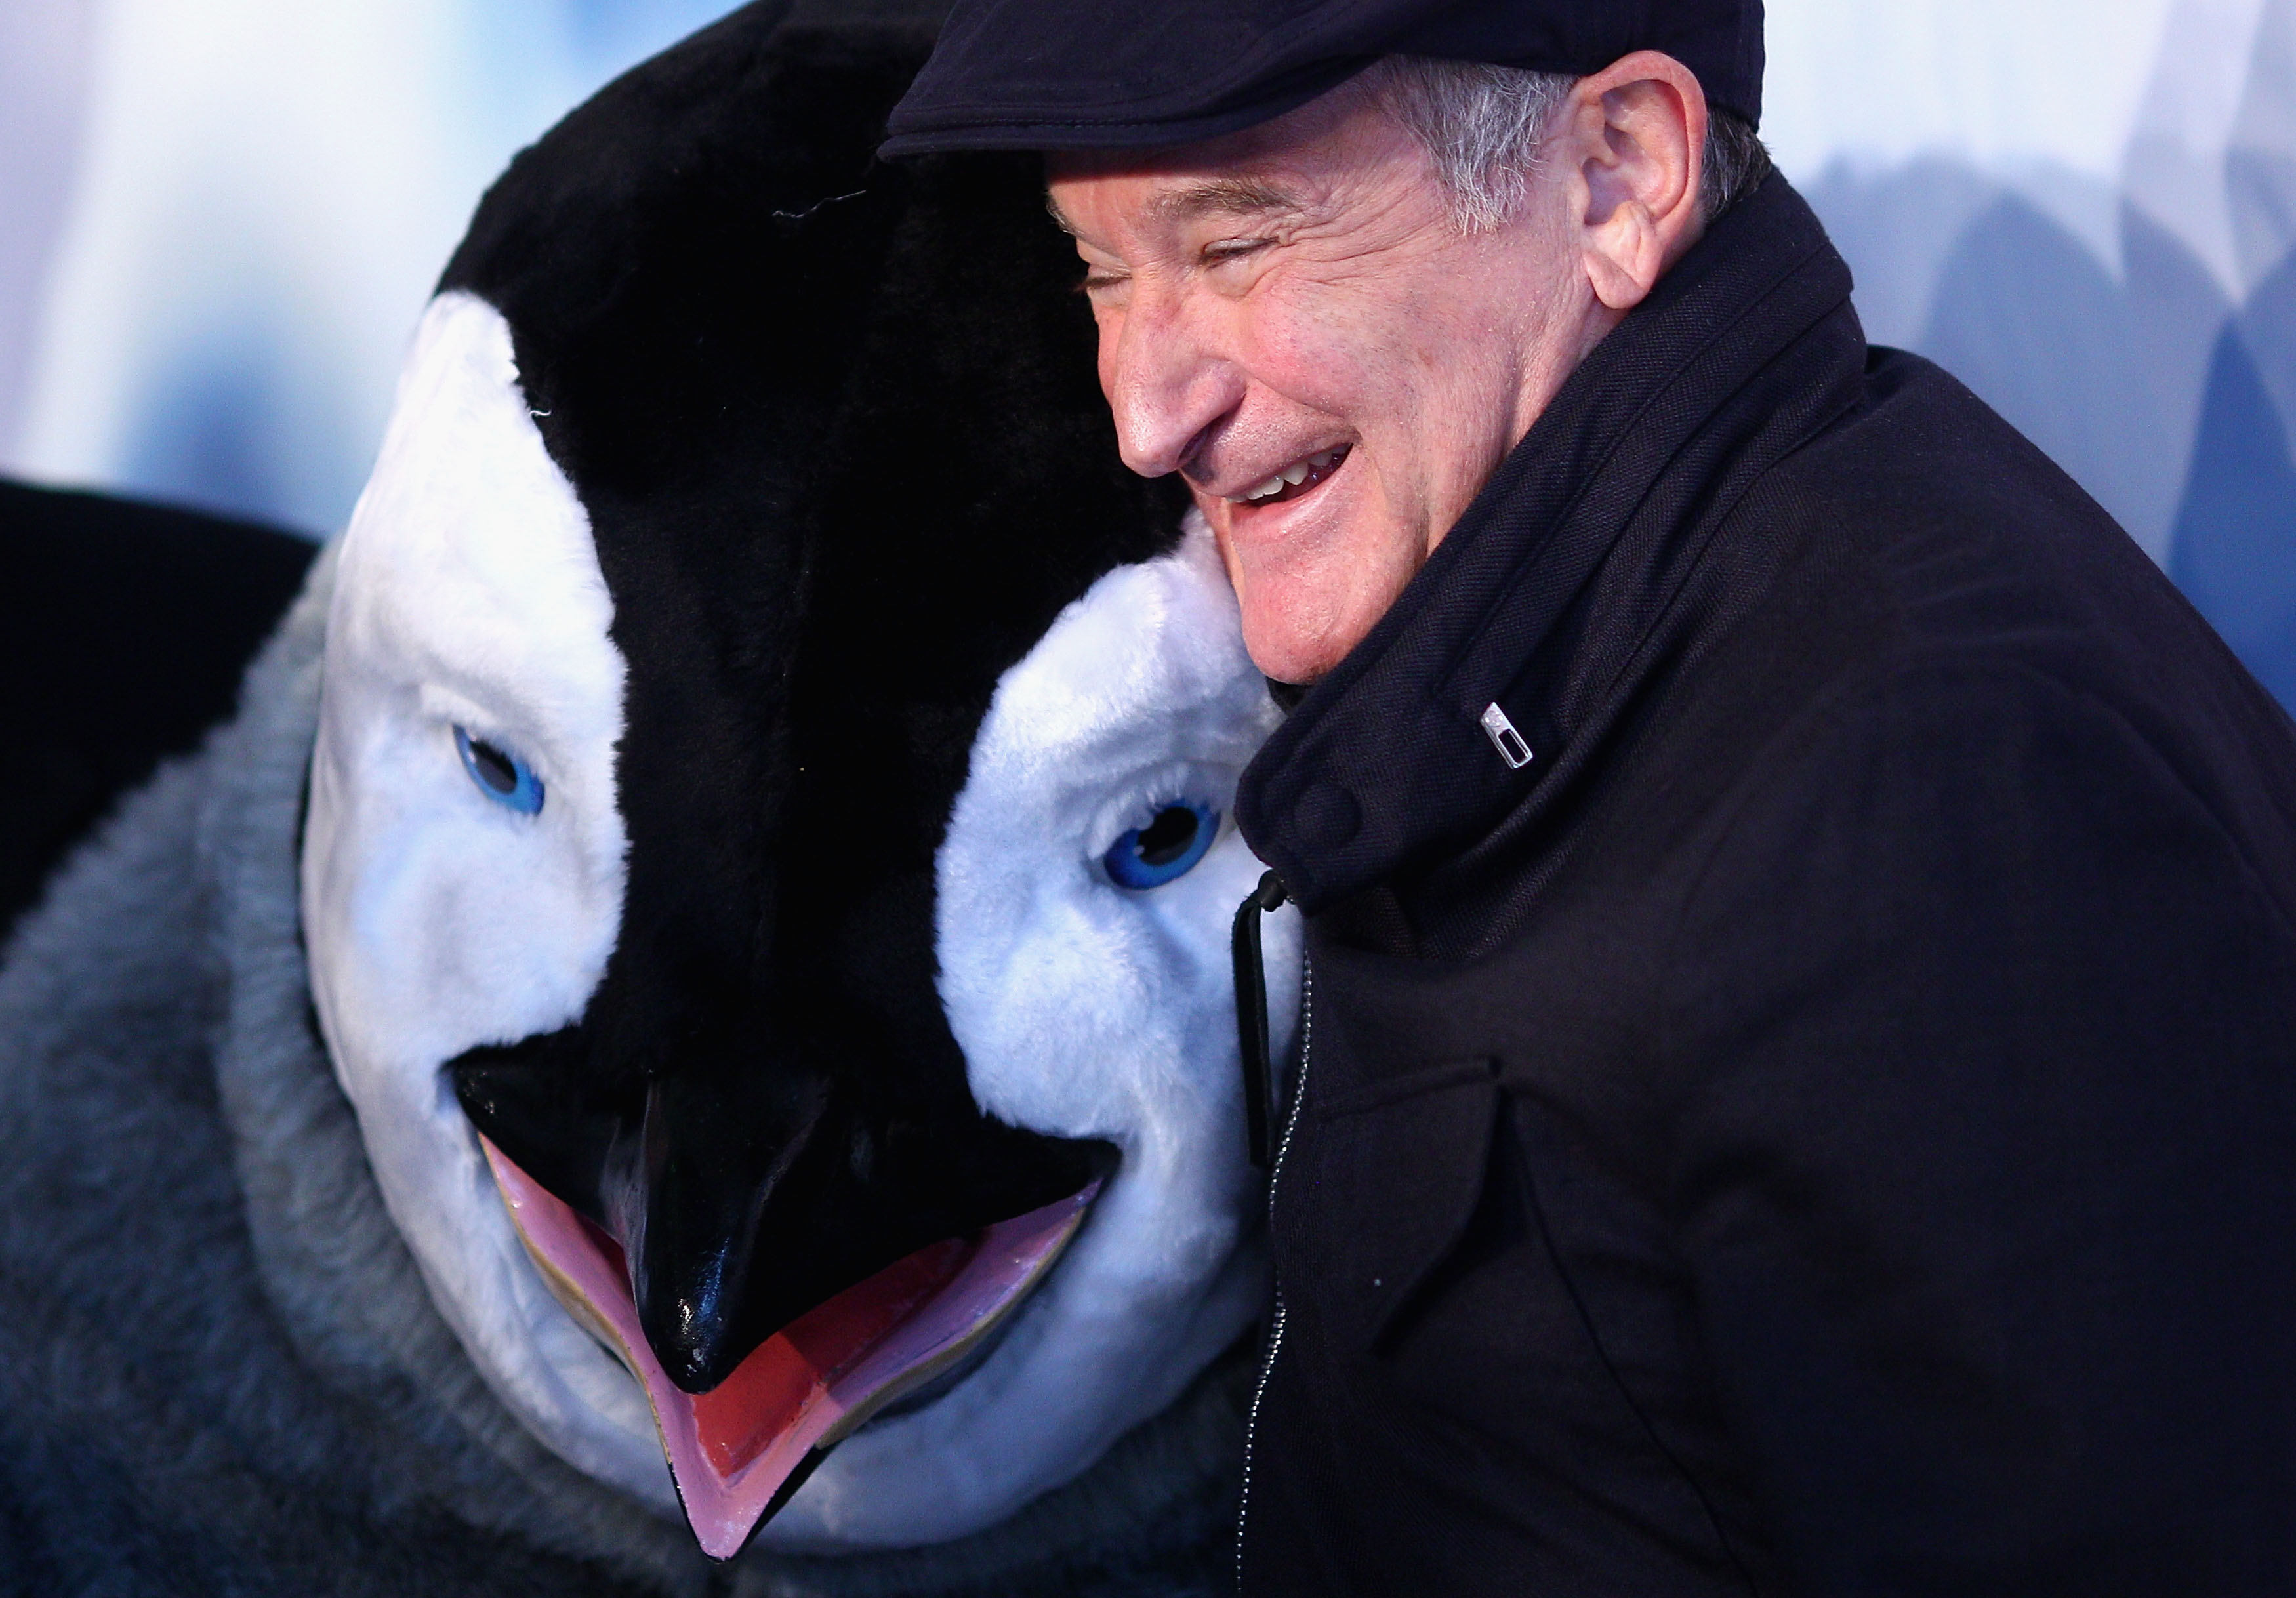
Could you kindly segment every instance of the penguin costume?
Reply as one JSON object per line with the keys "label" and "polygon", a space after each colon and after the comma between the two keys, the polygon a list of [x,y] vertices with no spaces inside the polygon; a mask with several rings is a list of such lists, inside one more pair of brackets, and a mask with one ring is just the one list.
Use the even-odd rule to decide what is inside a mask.
{"label": "penguin costume", "polygon": [[[1260,1271],[1226,940],[1259,868],[1225,819],[1237,774],[1274,717],[1210,542],[1163,491],[1123,471],[1092,375],[1090,325],[1028,157],[878,165],[870,152],[930,38],[906,23],[813,19],[772,2],[741,11],[613,84],[519,158],[486,199],[415,334],[381,456],[353,519],[244,681],[237,717],[133,798],[53,881],[0,963],[0,1590],[51,1593],[1180,1594],[1222,1588]],[[1298,929],[1279,915],[1267,932],[1280,1002]]]}

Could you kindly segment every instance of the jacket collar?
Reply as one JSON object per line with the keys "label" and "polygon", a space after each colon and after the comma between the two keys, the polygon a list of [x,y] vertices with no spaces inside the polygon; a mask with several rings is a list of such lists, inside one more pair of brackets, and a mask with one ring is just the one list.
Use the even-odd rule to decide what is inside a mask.
{"label": "jacket collar", "polygon": [[[1244,774],[1234,808],[1245,838],[1310,914],[1476,833],[1558,778],[1646,658],[1714,529],[1759,474],[1857,400],[1866,348],[1848,304],[1851,278],[1813,212],[1775,174],[1722,219],[1576,370],[1398,601],[1357,647],[1307,692]],[[1512,770],[1481,722],[1495,703],[1522,733],[1533,758]],[[1637,563],[1624,584],[1605,574],[1599,615],[1573,605],[1615,551]]]}

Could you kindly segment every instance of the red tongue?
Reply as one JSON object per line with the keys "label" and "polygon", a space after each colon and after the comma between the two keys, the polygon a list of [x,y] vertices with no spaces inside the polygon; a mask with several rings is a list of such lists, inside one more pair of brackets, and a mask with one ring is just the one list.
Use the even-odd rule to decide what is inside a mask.
{"label": "red tongue", "polygon": [[952,1239],[918,1251],[811,1311],[750,1354],[724,1382],[708,1393],[689,1398],[708,1463],[721,1475],[733,1476],[752,1463],[802,1414],[818,1383],[833,1381],[958,1277],[978,1250],[978,1242]]}
{"label": "red tongue", "polygon": [[682,1505],[704,1553],[721,1561],[737,1553],[813,1454],[832,1446],[883,1405],[928,1381],[973,1347],[1053,1262],[1081,1221],[1099,1184],[1035,1212],[919,1250],[812,1310],[752,1351],[724,1382],[706,1395],[685,1394],[662,1372],[640,1329],[622,1252],[612,1239],[542,1188],[482,1135],[480,1142],[521,1237],[561,1303],[621,1358],[646,1388]]}

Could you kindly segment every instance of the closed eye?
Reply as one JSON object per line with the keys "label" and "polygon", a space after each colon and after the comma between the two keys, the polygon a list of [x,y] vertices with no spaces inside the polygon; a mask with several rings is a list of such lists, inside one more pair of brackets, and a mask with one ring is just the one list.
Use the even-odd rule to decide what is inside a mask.
{"label": "closed eye", "polygon": [[528,763],[493,742],[472,736],[459,724],[453,728],[456,748],[464,768],[473,783],[489,799],[521,815],[534,815],[542,810],[545,796],[544,784]]}

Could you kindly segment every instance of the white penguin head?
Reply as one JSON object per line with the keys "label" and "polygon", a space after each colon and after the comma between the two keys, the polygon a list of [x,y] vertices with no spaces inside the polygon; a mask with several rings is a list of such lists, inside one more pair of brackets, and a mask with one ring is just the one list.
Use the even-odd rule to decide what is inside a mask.
{"label": "white penguin head", "polygon": [[[1242,647],[1233,598],[1201,528],[1162,557],[1108,570],[1001,677],[937,856],[932,916],[941,1002],[978,1108],[1014,1127],[1112,1145],[1119,1156],[1079,1225],[964,1366],[840,1440],[759,1534],[773,1545],[833,1552],[934,1542],[982,1529],[1086,1469],[1126,1430],[1160,1412],[1248,1325],[1259,1293],[1226,942],[1230,918],[1260,872],[1227,819],[1236,777],[1275,715]],[[317,1012],[387,1204],[444,1315],[496,1394],[544,1442],[577,1468],[674,1514],[677,1504],[648,1386],[566,1306],[523,1240],[446,1069],[458,1056],[581,1024],[623,934],[630,840],[617,771],[629,676],[584,503],[550,455],[521,389],[509,327],[483,299],[451,291],[434,301],[415,339],[381,461],[342,542],[302,864],[304,923]],[[1269,991],[1279,1037],[1290,1031],[1299,934],[1287,913],[1268,922]]]}

